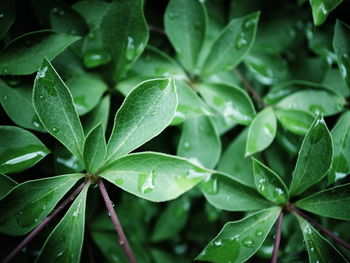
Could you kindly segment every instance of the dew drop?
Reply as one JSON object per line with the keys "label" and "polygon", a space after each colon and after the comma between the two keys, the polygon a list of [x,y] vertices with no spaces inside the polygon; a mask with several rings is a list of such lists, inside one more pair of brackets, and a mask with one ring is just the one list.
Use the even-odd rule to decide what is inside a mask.
{"label": "dew drop", "polygon": [[90,51],[86,51],[83,56],[83,61],[86,68],[92,68],[97,67],[103,65],[107,63],[111,60],[111,58],[110,54],[103,50],[88,50]]}
{"label": "dew drop", "polygon": [[255,234],[256,234],[257,237],[259,237],[263,235],[263,231],[261,230],[257,230]]}
{"label": "dew drop", "polygon": [[218,181],[216,176],[210,175],[212,176],[208,176],[201,184],[201,187],[205,193],[212,195],[217,194],[218,192]]}
{"label": "dew drop", "polygon": [[8,100],[8,96],[6,95],[2,98],[4,98],[4,100]]}
{"label": "dew drop", "polygon": [[190,143],[187,141],[183,143],[185,144],[183,145],[185,149],[189,149],[190,147]]}
{"label": "dew drop", "polygon": [[246,247],[252,247],[254,244],[254,242],[251,238],[247,237],[242,240],[242,244]]}
{"label": "dew drop", "polygon": [[216,240],[218,241],[214,241],[214,245],[217,246],[221,246],[222,244],[222,240]]}
{"label": "dew drop", "polygon": [[6,75],[7,71],[8,73],[8,69],[5,68],[3,71]]}
{"label": "dew drop", "polygon": [[59,131],[59,129],[55,127],[53,127],[52,130],[54,133],[58,133]]}
{"label": "dew drop", "polygon": [[173,20],[179,18],[179,14],[174,12],[170,12],[169,14],[169,18]]}
{"label": "dew drop", "polygon": [[128,36],[127,40],[127,44],[125,56],[128,61],[129,59],[129,61],[133,59],[135,54],[135,50],[134,39],[130,36]]}
{"label": "dew drop", "polygon": [[36,218],[33,220],[36,222],[38,222],[38,219]]}
{"label": "dew drop", "polygon": [[4,14],[2,13],[0,13],[0,19],[3,19],[4,18]]}
{"label": "dew drop", "polygon": [[45,67],[38,71],[36,77],[36,79],[44,78],[48,69],[48,68],[46,65]]}
{"label": "dew drop", "polygon": [[43,95],[39,95],[39,98],[42,99],[44,98]]}
{"label": "dew drop", "polygon": [[62,251],[58,253],[57,256],[57,257],[61,257],[64,253],[64,251]]}
{"label": "dew drop", "polygon": [[238,37],[237,38],[236,43],[236,47],[237,49],[241,49],[242,48],[248,44],[248,42],[245,38],[245,37],[244,33],[240,33]]}
{"label": "dew drop", "polygon": [[152,170],[150,173],[146,174],[139,174],[138,181],[138,189],[142,194],[146,194],[151,192],[152,190],[153,192],[154,186],[155,172]]}
{"label": "dew drop", "polygon": [[78,216],[78,212],[79,214],[78,210],[77,210],[73,212],[72,216],[74,217]]}
{"label": "dew drop", "polygon": [[59,16],[62,17],[65,15],[65,11],[64,10],[60,10],[58,13]]}

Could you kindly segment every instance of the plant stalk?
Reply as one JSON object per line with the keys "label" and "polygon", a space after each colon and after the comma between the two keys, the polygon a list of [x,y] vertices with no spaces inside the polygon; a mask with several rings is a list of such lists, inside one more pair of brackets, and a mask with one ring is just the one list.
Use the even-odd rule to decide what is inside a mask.
{"label": "plant stalk", "polygon": [[3,263],[7,263],[11,261],[31,240],[61,211],[71,202],[72,202],[85,186],[86,182],[84,182],[78,186],[69,196],[40,223],[29,235],[25,237],[17,247],[1,262]]}
{"label": "plant stalk", "polygon": [[282,227],[283,218],[284,214],[283,211],[281,211],[278,218],[276,229],[274,245],[272,257],[271,263],[277,263],[279,248],[281,239]]}
{"label": "plant stalk", "polygon": [[253,99],[259,104],[264,107],[266,107],[268,106],[264,101],[262,98],[255,90],[249,82],[236,67],[235,71],[237,75],[241,81],[247,91],[251,94]]}
{"label": "plant stalk", "polygon": [[291,205],[290,210],[294,212],[305,219],[312,225],[322,232],[323,233],[328,236],[350,251],[350,244],[349,244],[345,241],[326,228],[324,227],[320,224],[314,219],[310,217],[300,210],[295,207],[296,206],[292,206]]}
{"label": "plant stalk", "polygon": [[120,245],[123,249],[130,263],[137,263],[136,259],[130,246],[125,235],[119,220],[113,206],[107,191],[103,182],[101,178],[99,181],[99,188],[102,195],[109,214],[114,225],[115,230],[119,238],[119,243]]}

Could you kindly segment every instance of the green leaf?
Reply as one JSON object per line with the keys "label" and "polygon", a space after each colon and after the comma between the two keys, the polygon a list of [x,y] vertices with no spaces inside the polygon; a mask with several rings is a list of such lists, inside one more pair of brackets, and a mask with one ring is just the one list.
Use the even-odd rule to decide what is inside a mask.
{"label": "green leaf", "polygon": [[332,166],[329,172],[329,183],[332,183],[347,176],[350,172],[350,144],[347,143],[350,133],[350,112],[348,111],[341,116],[336,124],[333,128],[331,132],[332,137],[333,141],[333,146],[334,150],[333,157]]}
{"label": "green leaf", "polygon": [[228,70],[239,64],[252,47],[255,38],[258,21],[260,12],[256,12],[241,18],[231,20],[231,21],[220,33],[214,42],[211,48],[211,51],[205,61],[202,69],[201,76],[209,76],[222,71]]}
{"label": "green leaf", "polygon": [[52,262],[73,263],[80,262],[80,256],[83,244],[84,238],[85,216],[86,200],[87,194],[90,184],[87,184],[76,198],[71,206],[65,215],[49,236],[45,242],[39,253],[39,255],[35,262],[37,263],[44,262]]}
{"label": "green leaf", "polygon": [[211,113],[208,109],[207,105],[206,105],[192,88],[185,82],[181,80],[176,80],[176,88],[178,96],[178,104],[174,118],[171,124],[173,125],[177,125],[189,119],[203,115],[211,115]]}
{"label": "green leaf", "polygon": [[95,128],[90,131],[86,138],[84,146],[84,152],[83,154],[85,166],[88,172],[92,173],[92,174],[96,172],[101,166],[106,156],[106,145],[104,131],[101,123],[100,122]]}
{"label": "green leaf", "polygon": [[314,119],[313,115],[308,112],[302,111],[303,110],[286,109],[282,109],[276,108],[275,110],[276,116],[279,121],[282,125],[285,128],[293,133],[304,136],[307,132],[311,125]]}
{"label": "green leaf", "polygon": [[341,96],[335,93],[325,90],[301,90],[303,91],[298,91],[286,97],[277,103],[276,106],[283,109],[289,110],[289,109],[305,111],[315,115],[322,113],[325,116],[336,114],[342,110],[345,104],[345,99]]}
{"label": "green leaf", "polygon": [[114,126],[108,143],[107,152],[107,160],[112,161],[134,150],[157,135],[167,127],[173,118],[178,102],[174,82],[169,79],[155,79],[142,83],[134,89],[131,92],[124,101],[115,116]]}
{"label": "green leaf", "polygon": [[336,262],[340,263],[344,262],[348,262],[332,244],[323,237],[305,220],[298,216],[297,218],[299,222],[304,238],[308,252],[309,258],[309,263],[328,262]]}
{"label": "green leaf", "polygon": [[200,51],[202,47],[206,32],[207,16],[203,3],[197,0],[171,0],[168,5],[165,14],[164,21],[165,31],[177,54],[180,60],[183,64],[185,68],[191,71],[195,69]]}
{"label": "green leaf", "polygon": [[0,174],[0,199],[1,199],[11,190],[16,186],[18,185],[17,182],[16,182],[9,177],[5,175]]}
{"label": "green leaf", "polygon": [[78,116],[73,104],[72,96],[68,89],[49,61],[45,59],[40,69],[37,74],[34,84],[33,97],[33,104],[40,120],[49,133],[61,142],[70,151],[80,159],[82,160],[83,147],[84,141],[84,133]]}
{"label": "green leaf", "polygon": [[200,93],[204,99],[209,105],[218,110],[222,114],[224,118],[227,123],[231,124],[236,122],[240,124],[246,125],[250,124],[253,119],[255,115],[255,111],[254,106],[250,98],[246,92],[240,88],[236,86],[222,83],[202,83],[198,88]]}
{"label": "green leaf", "polygon": [[[44,132],[46,131],[40,122],[35,112],[32,101],[32,90],[28,87],[22,87],[12,88],[8,86],[0,79],[0,102],[2,106],[6,112],[13,122],[22,127],[35,130]],[[21,104],[21,107],[17,106]]]}
{"label": "green leaf", "polygon": [[189,159],[195,163],[211,169],[215,167],[220,157],[221,151],[221,143],[220,138],[217,133],[209,117],[205,116],[194,118],[188,120],[183,124],[181,136],[178,146],[177,151],[177,155],[184,157]]}
{"label": "green leaf", "polygon": [[74,10],[70,8],[61,7],[57,7],[52,9],[50,16],[51,28],[57,32],[62,33],[66,33],[72,35],[77,35],[81,36],[85,35],[87,31],[87,27],[85,22],[81,15],[79,14]]}
{"label": "green leaf", "polygon": [[227,174],[234,179],[237,180],[243,184],[250,187],[255,188],[254,176],[252,166],[252,162],[251,158],[245,158],[245,150],[248,132],[248,128],[247,128],[239,134],[229,145],[224,153],[220,159],[217,170],[218,170]]}
{"label": "green leaf", "polygon": [[36,227],[47,216],[60,200],[74,185],[77,181],[83,177],[83,174],[71,174],[27,181],[18,185],[2,199],[0,201],[1,210],[0,219],[0,232],[12,235],[22,235],[27,233]]}
{"label": "green leaf", "polygon": [[45,157],[50,152],[40,140],[30,132],[15,126],[0,126],[0,173],[10,173],[19,172],[24,170],[34,165]]}
{"label": "green leaf", "polygon": [[62,34],[47,30],[28,33],[23,35],[14,40],[1,50],[0,55],[0,75],[5,75],[9,74],[14,75],[24,75],[31,74],[38,70],[45,56],[49,60],[51,60],[64,50],[68,46],[79,39],[79,37],[66,34]]}
{"label": "green leaf", "polygon": [[333,152],[333,148],[331,135],[322,116],[317,116],[304,139],[299,153],[292,180],[290,188],[290,195],[293,196],[300,194],[313,185],[320,181],[327,173],[331,165]]}
{"label": "green leaf", "polygon": [[99,103],[90,113],[85,116],[85,122],[83,122],[83,127],[86,134],[100,122],[101,122],[104,130],[105,132],[107,127],[109,117],[110,107],[110,96],[106,94]]}
{"label": "green leaf", "polygon": [[103,17],[100,26],[100,31],[102,38],[103,45],[112,58],[112,68],[115,79],[119,79],[127,70],[130,66],[139,56],[143,51],[147,43],[149,34],[147,24],[143,12],[143,0],[125,1],[118,1],[114,0],[110,5]]}
{"label": "green leaf", "polygon": [[312,213],[327,217],[343,220],[350,220],[350,211],[348,206],[350,199],[350,184],[346,184],[342,185],[336,186],[333,188],[321,191],[296,202],[296,206]]}
{"label": "green leaf", "polygon": [[249,128],[246,146],[246,152],[245,156],[249,156],[253,154],[264,150],[271,144],[275,137],[277,128],[277,124],[276,117],[274,111],[270,106],[258,113],[251,124]]}
{"label": "green leaf", "polygon": [[151,201],[158,202],[174,199],[189,190],[205,178],[209,176],[211,171],[200,167],[182,158],[158,153],[148,152],[131,154],[118,159],[106,166],[99,175],[119,187],[137,196]]}
{"label": "green leaf", "polygon": [[249,211],[271,207],[273,204],[264,198],[253,189],[247,186],[225,174],[215,174],[208,178],[203,182],[199,185],[202,192],[209,203],[218,208],[229,211]]}
{"label": "green leaf", "polygon": [[110,4],[106,2],[100,1],[95,1],[97,0],[92,1],[88,0],[90,1],[79,1],[72,5],[72,9],[79,13],[85,20],[87,24],[91,29],[95,27],[96,26],[98,26],[104,14],[108,8]]}
{"label": "green leaf", "polygon": [[256,188],[263,196],[269,200],[278,204],[285,204],[288,200],[288,190],[285,184],[281,179],[277,173],[276,173],[261,162],[256,159],[252,157],[253,163],[253,168]]}
{"label": "green leaf", "polygon": [[15,20],[15,1],[13,0],[10,0],[6,1],[1,1],[0,6],[0,38],[1,40],[10,28]]}
{"label": "green leaf", "polygon": [[273,208],[264,210],[237,221],[226,223],[222,230],[220,232],[197,257],[196,260],[203,260],[216,263],[239,262],[244,262],[255,254],[264,241],[278,217],[280,213],[280,208],[275,207]]}
{"label": "green leaf", "polygon": [[72,94],[73,98],[74,105],[79,115],[85,114],[93,109],[99,102],[103,94],[108,88],[101,78],[92,75],[84,74],[84,75],[72,78],[67,81],[66,80],[66,84]]}
{"label": "green leaf", "polygon": [[185,225],[189,216],[189,211],[191,204],[189,199],[185,197],[172,201],[166,208],[159,216],[156,222],[151,238],[152,242],[157,242],[165,240],[175,236]]}
{"label": "green leaf", "polygon": [[324,23],[330,12],[336,8],[343,0],[310,0],[310,4],[312,9],[313,20],[315,25],[318,26]]}
{"label": "green leaf", "polygon": [[82,160],[79,159],[69,151],[63,145],[57,141],[55,145],[53,153],[54,161],[54,167],[55,173],[56,175],[74,173],[79,173],[84,171],[85,170],[85,166]]}
{"label": "green leaf", "polygon": [[350,27],[346,24],[338,20],[337,19],[333,40],[333,46],[338,59],[338,63],[340,71],[342,76],[346,81],[349,89],[350,87],[350,33]]}

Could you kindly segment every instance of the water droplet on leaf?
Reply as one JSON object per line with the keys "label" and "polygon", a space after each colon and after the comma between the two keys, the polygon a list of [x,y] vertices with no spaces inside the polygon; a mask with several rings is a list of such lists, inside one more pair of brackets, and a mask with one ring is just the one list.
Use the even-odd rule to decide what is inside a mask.
{"label": "water droplet on leaf", "polygon": [[128,36],[127,41],[127,43],[125,55],[126,59],[130,61],[134,58],[135,54],[135,50],[134,39],[130,36]]}
{"label": "water droplet on leaf", "polygon": [[246,247],[252,247],[254,244],[254,242],[251,238],[247,237],[242,240],[242,244]]}
{"label": "water droplet on leaf", "polygon": [[88,50],[90,51],[86,51],[83,56],[83,60],[85,67],[90,68],[98,67],[107,63],[111,60],[111,58],[110,54],[103,50]]}
{"label": "water droplet on leaf", "polygon": [[138,190],[143,194],[147,194],[154,190],[155,171],[154,173],[153,169],[150,173],[146,174],[139,174],[138,181]]}
{"label": "water droplet on leaf", "polygon": [[245,38],[245,34],[244,33],[240,33],[238,37],[237,38],[236,43],[236,47],[237,49],[241,49],[242,48],[248,44],[248,42]]}
{"label": "water droplet on leaf", "polygon": [[58,133],[59,131],[60,130],[56,127],[53,127],[52,130],[54,133]]}

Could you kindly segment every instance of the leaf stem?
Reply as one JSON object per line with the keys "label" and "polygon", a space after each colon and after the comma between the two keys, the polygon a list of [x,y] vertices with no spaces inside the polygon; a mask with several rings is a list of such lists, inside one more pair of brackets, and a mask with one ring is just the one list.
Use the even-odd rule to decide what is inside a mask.
{"label": "leaf stem", "polygon": [[86,184],[86,182],[84,182],[78,186],[68,197],[67,199],[66,199],[55,209],[27,236],[25,238],[2,262],[3,263],[7,263],[11,261],[31,240],[61,211],[71,202],[75,199],[75,197],[79,194]]}
{"label": "leaf stem", "polygon": [[136,259],[128,242],[121,225],[116,213],[109,196],[102,179],[100,179],[99,182],[99,188],[104,200],[107,209],[114,225],[115,230],[119,238],[119,243],[122,248],[123,248],[126,255],[130,263],[137,263]]}
{"label": "leaf stem", "polygon": [[282,226],[283,218],[284,214],[283,211],[281,211],[278,218],[276,229],[274,245],[272,257],[271,263],[277,263],[279,249],[281,238]]}
{"label": "leaf stem", "polygon": [[166,35],[165,31],[161,28],[151,25],[149,25],[150,32],[151,31],[158,33],[162,35]]}
{"label": "leaf stem", "polygon": [[289,209],[305,219],[312,225],[322,232],[323,233],[331,238],[335,241],[337,242],[345,248],[349,250],[350,250],[350,244],[349,244],[345,241],[326,228],[324,227],[320,224],[314,219],[310,217],[300,210],[294,206],[290,206],[290,208]]}
{"label": "leaf stem", "polygon": [[240,71],[236,68],[235,71],[237,75],[241,81],[245,88],[251,95],[254,100],[260,105],[264,107],[266,107],[268,106],[264,101],[261,96],[257,93],[248,80],[244,77]]}

